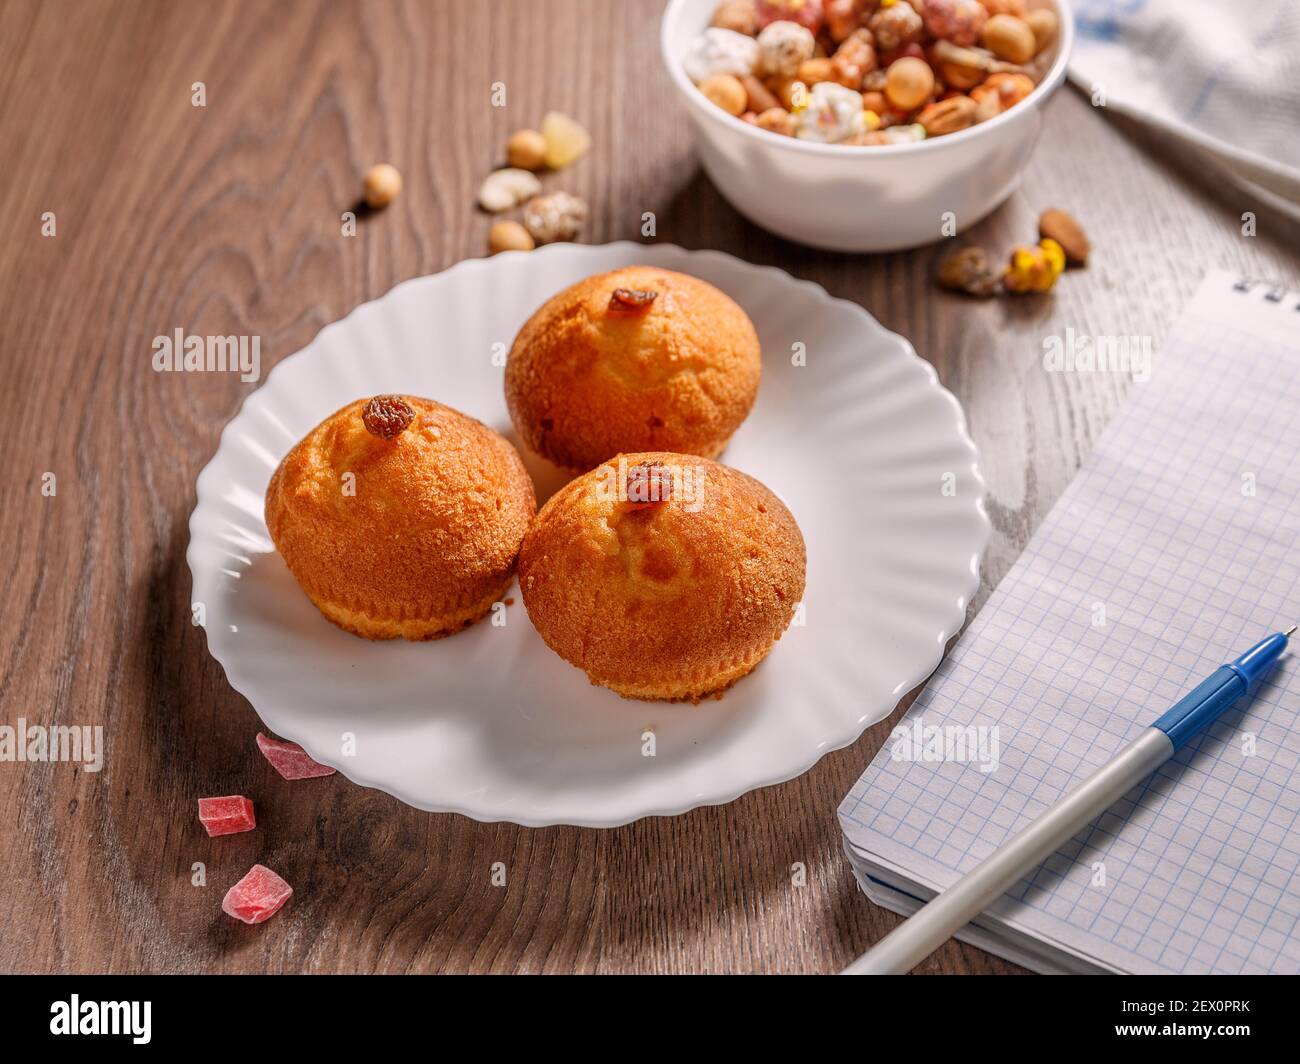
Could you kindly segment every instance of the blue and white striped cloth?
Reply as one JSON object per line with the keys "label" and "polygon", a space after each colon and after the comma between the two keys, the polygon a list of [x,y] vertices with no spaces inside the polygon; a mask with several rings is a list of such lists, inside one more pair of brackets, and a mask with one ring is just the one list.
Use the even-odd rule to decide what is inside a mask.
{"label": "blue and white striped cloth", "polygon": [[1070,78],[1097,103],[1175,136],[1245,188],[1293,212],[1300,212],[1300,0],[1073,0],[1078,31]]}

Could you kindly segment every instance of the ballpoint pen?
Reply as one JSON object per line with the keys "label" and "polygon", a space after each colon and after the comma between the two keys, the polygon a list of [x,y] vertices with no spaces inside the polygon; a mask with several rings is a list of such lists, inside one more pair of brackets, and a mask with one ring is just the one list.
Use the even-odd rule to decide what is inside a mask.
{"label": "ballpoint pen", "polygon": [[1282,654],[1297,626],[1288,630],[1268,636],[1230,663],[1221,666],[1160,717],[1117,756],[1078,785],[1063,800],[1022,829],[1011,840],[912,915],[845,970],[843,974],[904,974],[980,913],[1075,834],[1156,769],[1239,699],[1256,691],[1265,674]]}

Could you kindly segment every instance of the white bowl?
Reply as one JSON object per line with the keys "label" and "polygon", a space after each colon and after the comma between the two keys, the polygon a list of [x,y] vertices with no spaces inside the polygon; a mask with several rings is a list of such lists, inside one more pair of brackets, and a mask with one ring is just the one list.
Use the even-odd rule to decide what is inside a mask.
{"label": "white bowl", "polygon": [[1061,18],[1055,57],[1048,74],[1029,97],[992,120],[954,134],[909,144],[870,146],[829,145],[774,134],[734,118],[707,100],[686,76],[681,61],[691,42],[707,27],[717,0],[671,0],[661,22],[661,51],[670,76],[687,103],[704,169],[727,200],[749,220],[785,238],[821,248],[845,251],[888,251],[921,246],[950,234],[943,224],[951,211],[957,232],[978,222],[1004,202],[1016,186],[1040,132],[1044,104],[1063,81],[1074,35],[1074,23],[1068,0],[1030,0],[1029,7],[1052,6]]}

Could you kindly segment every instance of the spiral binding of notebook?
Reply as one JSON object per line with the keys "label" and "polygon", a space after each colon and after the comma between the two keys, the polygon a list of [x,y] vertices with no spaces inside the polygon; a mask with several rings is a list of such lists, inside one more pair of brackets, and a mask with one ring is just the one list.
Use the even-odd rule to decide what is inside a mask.
{"label": "spiral binding of notebook", "polygon": [[[876,903],[905,914],[954,881],[1126,744],[1205,673],[1263,634],[1292,622],[1300,595],[1300,438],[1294,427],[1300,408],[1300,295],[1272,283],[1211,273],[1157,354],[1151,379],[1138,384],[1053,510],[839,808],[846,852],[864,892]],[[960,937],[1041,972],[1300,972],[1300,667],[1286,659],[1252,702],[1230,713],[988,909]]]}

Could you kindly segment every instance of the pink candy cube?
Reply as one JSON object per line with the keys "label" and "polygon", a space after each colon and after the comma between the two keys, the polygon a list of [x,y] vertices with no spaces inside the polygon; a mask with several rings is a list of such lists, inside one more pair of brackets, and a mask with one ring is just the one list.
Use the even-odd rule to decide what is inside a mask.
{"label": "pink candy cube", "polygon": [[228,890],[222,902],[222,909],[228,915],[248,924],[256,924],[267,920],[281,908],[293,893],[292,888],[277,873],[262,865],[256,863],[243,878]]}
{"label": "pink candy cube", "polygon": [[313,760],[299,744],[270,738],[259,732],[255,738],[262,753],[284,779],[291,780],[327,776],[336,773],[335,769],[321,764]]}
{"label": "pink candy cube", "polygon": [[219,836],[253,830],[256,826],[253,802],[244,796],[227,796],[223,797],[203,798],[198,800],[199,818],[209,836]]}

